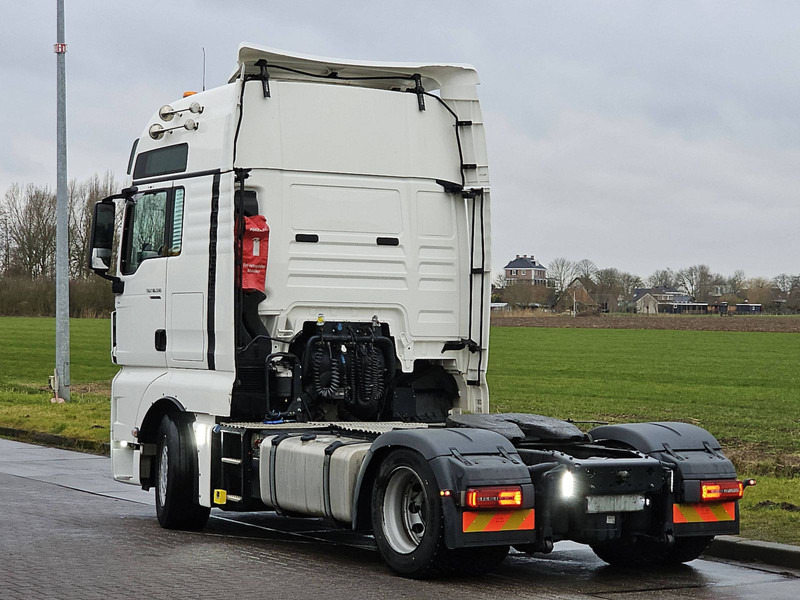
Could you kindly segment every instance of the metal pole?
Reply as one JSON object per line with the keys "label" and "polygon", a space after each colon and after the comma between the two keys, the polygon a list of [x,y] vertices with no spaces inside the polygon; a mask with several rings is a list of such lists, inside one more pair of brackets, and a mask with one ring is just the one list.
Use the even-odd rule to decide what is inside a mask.
{"label": "metal pole", "polygon": [[66,128],[66,84],[65,61],[66,47],[64,29],[64,0],[57,0],[57,42],[54,49],[57,55],[57,200],[56,215],[57,219],[56,240],[56,371],[57,384],[56,397],[70,401],[70,382],[69,297],[68,246],[68,210]]}

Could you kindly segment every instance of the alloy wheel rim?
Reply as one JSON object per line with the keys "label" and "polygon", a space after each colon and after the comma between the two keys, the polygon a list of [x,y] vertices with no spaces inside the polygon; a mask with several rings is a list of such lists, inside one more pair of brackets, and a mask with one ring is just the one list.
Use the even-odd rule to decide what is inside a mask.
{"label": "alloy wheel rim", "polygon": [[421,543],[426,531],[426,495],[424,486],[418,474],[411,468],[404,466],[399,466],[388,477],[382,509],[383,524],[383,532],[387,541],[393,550],[401,554],[411,554]]}
{"label": "alloy wheel rim", "polygon": [[162,447],[159,464],[158,481],[158,486],[159,496],[163,505],[166,499],[169,463],[168,454],[168,447],[165,443]]}

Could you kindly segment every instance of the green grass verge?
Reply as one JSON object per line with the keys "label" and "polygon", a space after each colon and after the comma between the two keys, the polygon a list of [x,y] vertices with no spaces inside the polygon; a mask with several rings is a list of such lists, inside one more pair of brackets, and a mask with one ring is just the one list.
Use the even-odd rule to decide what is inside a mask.
{"label": "green grass verge", "polygon": [[744,498],[740,503],[741,535],[748,538],[800,545],[800,507],[797,503],[800,499],[800,478],[783,478],[762,476],[757,478],[757,486],[746,489]]}
{"label": "green grass verge", "polygon": [[[563,418],[617,422],[648,420],[681,420],[703,425],[723,441],[726,452],[734,458],[742,476],[757,476],[758,486],[748,490],[741,505],[742,533],[751,538],[800,544],[800,512],[792,509],[800,495],[800,475],[800,458],[800,371],[795,364],[800,353],[800,334],[693,331],[524,328],[495,327],[492,331],[489,379],[493,412],[532,412]],[[108,441],[110,381],[117,369],[109,359],[109,320],[77,319],[71,320],[72,403],[52,405],[46,379],[53,369],[54,325],[53,319],[0,317],[0,426],[96,441]]]}
{"label": "green grass verge", "polygon": [[101,442],[108,442],[110,411],[110,381],[118,368],[111,363],[109,351],[110,326],[108,319],[71,319],[71,366],[72,402],[64,404],[53,404],[49,401],[53,394],[48,388],[48,377],[54,369],[55,320],[48,318],[0,317],[0,426]]}

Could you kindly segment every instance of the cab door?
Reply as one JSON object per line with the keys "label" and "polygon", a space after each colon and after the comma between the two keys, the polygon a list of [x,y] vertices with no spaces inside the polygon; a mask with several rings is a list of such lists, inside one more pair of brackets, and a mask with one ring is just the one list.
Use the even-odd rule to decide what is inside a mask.
{"label": "cab door", "polygon": [[174,191],[171,187],[138,192],[126,205],[125,210],[119,269],[120,277],[124,283],[123,293],[116,296],[116,327],[112,355],[116,363],[125,366],[154,367],[167,367],[166,352],[168,342],[165,322],[167,258],[170,254],[172,230],[170,220],[173,215]]}

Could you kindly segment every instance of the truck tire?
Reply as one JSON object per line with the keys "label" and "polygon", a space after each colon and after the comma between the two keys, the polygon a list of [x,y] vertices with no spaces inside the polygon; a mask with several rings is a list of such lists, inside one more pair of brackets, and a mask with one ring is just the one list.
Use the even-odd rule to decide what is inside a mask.
{"label": "truck tire", "polygon": [[198,530],[206,526],[211,508],[199,506],[194,500],[194,484],[195,470],[190,428],[185,424],[179,422],[166,415],[162,419],[159,429],[156,462],[156,512],[159,523],[162,527],[169,529]]}
{"label": "truck tire", "polygon": [[677,538],[671,546],[664,543],[644,538],[636,538],[632,540],[617,540],[591,546],[596,555],[610,565],[620,567],[643,567],[655,565],[667,565],[688,562],[697,559],[713,540],[713,536],[698,536],[692,537]]}
{"label": "truck tire", "polygon": [[456,572],[467,575],[476,575],[484,573],[500,564],[508,552],[509,546],[495,546],[452,550],[445,547],[444,540],[444,521],[439,493],[433,472],[425,459],[417,453],[409,450],[396,450],[380,466],[373,488],[371,515],[374,535],[380,554],[391,569],[405,577],[420,579],[450,572]]}

